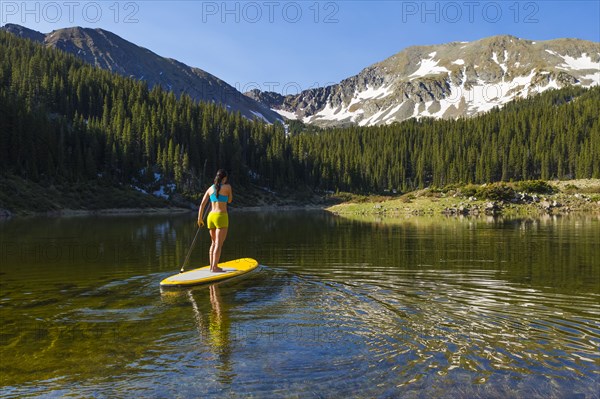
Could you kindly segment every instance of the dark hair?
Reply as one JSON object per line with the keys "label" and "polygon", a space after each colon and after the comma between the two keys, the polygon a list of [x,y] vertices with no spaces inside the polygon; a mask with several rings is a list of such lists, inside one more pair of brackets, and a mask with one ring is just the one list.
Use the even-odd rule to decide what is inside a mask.
{"label": "dark hair", "polygon": [[216,190],[215,195],[218,197],[222,182],[223,179],[228,176],[226,171],[223,169],[219,169],[216,174],[214,181],[215,186]]}

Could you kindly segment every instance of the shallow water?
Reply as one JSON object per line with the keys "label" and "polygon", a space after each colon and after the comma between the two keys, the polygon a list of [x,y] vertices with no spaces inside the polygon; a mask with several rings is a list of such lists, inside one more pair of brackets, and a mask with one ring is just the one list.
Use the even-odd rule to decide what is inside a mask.
{"label": "shallow water", "polygon": [[[391,224],[378,221],[345,220],[322,212],[288,212],[284,213],[234,213],[223,257],[229,259],[254,256],[263,266],[246,276],[214,285],[160,293],[158,282],[177,271],[195,232],[194,215],[117,217],[37,218],[0,222],[0,385],[0,397],[288,397],[521,398],[597,398],[600,384],[600,221],[597,216],[521,220],[410,218]],[[191,258],[194,266],[207,264],[208,237],[206,232]]]}

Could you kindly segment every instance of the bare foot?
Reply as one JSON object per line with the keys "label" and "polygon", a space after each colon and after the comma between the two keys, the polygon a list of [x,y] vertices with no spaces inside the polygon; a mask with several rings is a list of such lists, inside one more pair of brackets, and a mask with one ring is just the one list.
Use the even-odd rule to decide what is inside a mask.
{"label": "bare foot", "polygon": [[210,270],[211,272],[216,273],[220,273],[225,272],[225,270],[219,267],[217,267],[215,268]]}

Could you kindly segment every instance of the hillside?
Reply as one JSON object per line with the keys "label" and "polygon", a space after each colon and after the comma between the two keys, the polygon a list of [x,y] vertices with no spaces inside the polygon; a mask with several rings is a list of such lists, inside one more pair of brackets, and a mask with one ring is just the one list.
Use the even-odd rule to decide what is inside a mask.
{"label": "hillside", "polygon": [[174,59],[162,57],[145,48],[136,45],[107,30],[75,27],[56,30],[45,34],[12,24],[8,24],[0,29],[20,37],[29,39],[39,43],[48,48],[54,48],[74,55],[89,64],[134,79],[146,82],[150,88],[157,86],[174,93],[178,97],[185,94],[195,101],[209,102],[221,105],[233,112],[239,112],[248,119],[258,118],[271,123],[281,119],[281,117],[263,105],[245,96],[232,86],[213,75],[201,69],[188,66]]}

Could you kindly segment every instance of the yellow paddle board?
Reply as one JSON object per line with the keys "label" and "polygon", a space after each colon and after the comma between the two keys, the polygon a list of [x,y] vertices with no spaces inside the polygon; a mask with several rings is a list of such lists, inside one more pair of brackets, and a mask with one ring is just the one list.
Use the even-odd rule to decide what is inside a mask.
{"label": "yellow paddle board", "polygon": [[219,267],[225,270],[224,272],[214,273],[210,271],[210,266],[207,266],[181,273],[176,274],[165,279],[160,282],[160,287],[183,287],[214,282],[238,276],[251,271],[258,267],[258,262],[250,258],[243,258],[222,263],[219,263]]}

